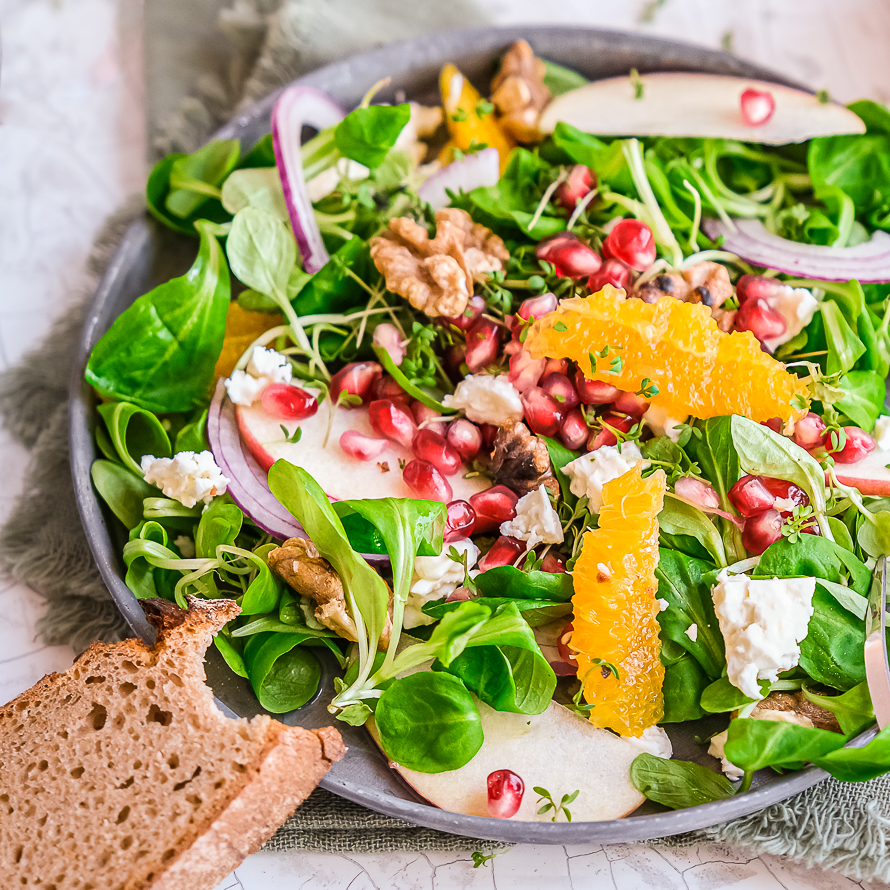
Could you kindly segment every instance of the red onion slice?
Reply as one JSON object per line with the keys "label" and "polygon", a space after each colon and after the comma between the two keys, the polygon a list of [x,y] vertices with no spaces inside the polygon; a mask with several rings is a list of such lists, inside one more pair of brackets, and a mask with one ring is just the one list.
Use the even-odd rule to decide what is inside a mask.
{"label": "red onion slice", "polygon": [[454,161],[429,177],[418,189],[418,196],[432,206],[434,211],[447,206],[451,202],[446,190],[469,192],[476,188],[496,185],[499,179],[499,155],[496,148],[487,148],[480,151],[469,154],[458,160]]}
{"label": "red onion slice", "polygon": [[767,231],[761,221],[754,219],[733,219],[736,231],[732,232],[724,223],[716,219],[703,219],[701,228],[710,239],[725,236],[722,249],[735,254],[752,265],[776,270],[795,277],[844,282],[855,279],[863,283],[890,282],[890,234],[877,230],[868,241],[853,247],[842,248],[798,243],[782,238]]}
{"label": "red onion slice", "polygon": [[295,85],[283,90],[272,111],[271,124],[276,162],[294,235],[307,272],[315,273],[328,261],[329,255],[324,245],[306,189],[301,156],[301,132],[304,125],[324,129],[337,123],[344,118],[344,111],[336,102],[324,93],[307,86]]}

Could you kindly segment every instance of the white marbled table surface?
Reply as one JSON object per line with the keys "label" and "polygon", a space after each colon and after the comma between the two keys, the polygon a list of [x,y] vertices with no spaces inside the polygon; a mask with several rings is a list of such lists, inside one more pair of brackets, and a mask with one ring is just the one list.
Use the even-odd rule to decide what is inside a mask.
{"label": "white marbled table surface", "polygon": [[[139,0],[0,0],[0,160],[0,369],[10,366],[45,334],[53,318],[79,297],[83,266],[93,238],[106,216],[128,195],[141,190],[147,173],[141,57],[141,5]],[[252,855],[218,890],[290,890],[324,888],[335,890],[454,890],[472,888],[555,890],[587,888],[701,890],[842,890],[889,885],[858,883],[834,873],[802,868],[784,859],[706,843],[679,850],[634,844],[605,846],[520,846],[495,858],[491,864],[474,870],[469,855],[423,854],[346,855],[262,852]],[[847,101],[862,97],[890,99],[890,4],[882,0],[560,0],[544,5],[537,0],[478,0],[499,23],[537,22],[590,24],[638,30],[732,50]],[[48,672],[68,668],[75,653],[67,647],[46,647],[36,638],[35,624],[43,609],[40,598],[26,588],[5,582],[0,583],[0,702],[8,701]],[[28,455],[0,430],[0,520],[20,493]]]}

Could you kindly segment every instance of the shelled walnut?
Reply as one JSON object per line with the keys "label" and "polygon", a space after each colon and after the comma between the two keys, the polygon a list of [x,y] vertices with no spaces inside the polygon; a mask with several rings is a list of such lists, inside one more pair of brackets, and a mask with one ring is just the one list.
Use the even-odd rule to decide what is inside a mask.
{"label": "shelled walnut", "polygon": [[726,268],[714,262],[700,262],[679,273],[664,273],[655,277],[636,290],[635,296],[651,304],[665,296],[670,296],[685,302],[700,303],[708,307],[719,328],[724,331],[732,331],[735,311],[721,309],[724,302],[733,295],[733,287]]}
{"label": "shelled walnut", "polygon": [[489,463],[489,469],[496,484],[505,485],[521,497],[536,489],[542,484],[554,494],[558,493],[558,484],[552,473],[550,459],[546,444],[543,440],[533,435],[523,422],[509,422],[498,429]]}
{"label": "shelled walnut", "polygon": [[497,111],[499,123],[506,132],[520,142],[536,141],[540,136],[537,125],[540,114],[550,97],[548,88],[544,85],[545,65],[534,53],[526,41],[520,40],[512,45],[503,57],[500,69],[492,82],[492,101]]}

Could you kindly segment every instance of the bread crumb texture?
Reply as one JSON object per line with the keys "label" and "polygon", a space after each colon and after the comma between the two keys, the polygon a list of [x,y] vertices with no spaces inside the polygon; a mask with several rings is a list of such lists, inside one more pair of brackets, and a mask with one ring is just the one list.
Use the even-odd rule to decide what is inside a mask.
{"label": "bread crumb texture", "polygon": [[231,600],[202,601],[190,599],[187,612],[166,601],[147,600],[146,610],[159,632],[154,648],[136,640],[93,645],[66,673],[49,675],[0,710],[0,886],[5,890],[22,887],[54,890],[211,890],[249,854],[259,848],[346,751],[338,733],[332,728],[311,731],[282,724],[267,716],[231,720],[219,711],[205,682],[203,656],[215,632],[239,612]]}

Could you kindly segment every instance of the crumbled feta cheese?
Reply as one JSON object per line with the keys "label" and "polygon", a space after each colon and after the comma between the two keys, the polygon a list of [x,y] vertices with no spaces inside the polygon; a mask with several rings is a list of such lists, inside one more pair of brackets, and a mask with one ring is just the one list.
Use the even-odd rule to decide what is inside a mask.
{"label": "crumbled feta cheese", "polygon": [[564,538],[560,520],[551,503],[546,487],[542,485],[537,489],[520,498],[515,507],[515,517],[500,524],[500,535],[510,536],[527,542],[527,548],[531,549],[540,543],[553,544],[562,542]]}
{"label": "crumbled feta cheese", "polygon": [[[744,772],[725,757],[725,748],[728,736],[728,729],[712,737],[710,741],[708,752],[711,756],[721,760],[721,767],[727,778],[734,780],[743,778]],[[814,723],[807,717],[794,712],[763,709],[758,705],[751,714],[749,718],[769,721],[793,723],[813,729]]]}
{"label": "crumbled feta cheese", "polygon": [[669,608],[669,602],[662,598],[656,598],[656,602],[659,607],[659,611],[662,612]]}
{"label": "crumbled feta cheese", "polygon": [[292,366],[285,356],[274,350],[256,346],[253,351],[246,370],[235,370],[225,382],[226,391],[231,401],[236,405],[249,406],[259,397],[267,386],[273,383],[291,383],[293,370]]}
{"label": "crumbled feta cheese", "polygon": [[206,504],[215,496],[224,494],[230,480],[225,477],[217,465],[211,452],[206,450],[199,453],[188,451],[179,452],[172,458],[157,458],[151,455],[142,456],[141,467],[146,482],[160,488],[167,497],[177,500],[185,506],[192,507],[200,502]]}
{"label": "crumbled feta cheese", "polygon": [[682,431],[680,427],[688,421],[688,416],[679,419],[671,417],[663,407],[651,403],[643,418],[644,423],[651,429],[655,436],[666,436],[675,443],[679,440]]}
{"label": "crumbled feta cheese", "polygon": [[195,557],[196,553],[195,543],[192,538],[184,535],[180,535],[175,538],[173,542],[184,559],[190,559]]}
{"label": "crumbled feta cheese", "polygon": [[454,592],[463,582],[465,577],[464,566],[449,555],[452,547],[461,555],[466,554],[467,570],[475,566],[480,554],[479,548],[469,539],[462,539],[451,542],[446,542],[440,555],[427,557],[416,557],[411,588],[406,602],[404,624],[406,628],[433,623],[433,619],[421,611],[423,605],[428,602],[440,600]]}
{"label": "crumbled feta cheese", "polygon": [[466,376],[457,386],[454,394],[445,396],[442,403],[447,407],[463,410],[469,420],[479,423],[487,423],[499,426],[511,421],[520,421],[523,415],[523,408],[519,392],[511,384],[507,375],[494,376],[482,374]]}
{"label": "crumbled feta cheese", "polygon": [[873,434],[877,444],[877,448],[884,451],[890,451],[890,416],[879,416],[876,422]]}
{"label": "crumbled feta cheese", "polygon": [[672,744],[666,732],[660,726],[650,726],[645,729],[640,736],[623,736],[624,739],[642,752],[666,759],[670,759],[673,753]]}
{"label": "crumbled feta cheese", "polygon": [[793,499],[777,497],[774,502],[773,507],[776,511],[791,513],[796,505]]}
{"label": "crumbled feta cheese", "polygon": [[243,370],[234,370],[230,378],[225,380],[225,387],[229,398],[235,405],[249,406],[258,398],[267,385],[267,380],[255,378]]}
{"label": "crumbled feta cheese", "polygon": [[789,341],[798,334],[812,321],[813,317],[819,306],[819,302],[807,288],[794,288],[788,285],[778,288],[770,302],[771,307],[782,315],[787,325],[785,333],[777,337],[763,341],[766,348],[772,352],[779,346]]}
{"label": "crumbled feta cheese", "polygon": [[689,639],[693,642],[697,641],[698,633],[698,627],[696,623],[693,623],[687,628],[685,632]]}
{"label": "crumbled feta cheese", "polygon": [[806,637],[813,610],[812,601],[816,580],[812,577],[781,579],[751,579],[743,575],[731,575],[724,569],[718,576],[712,594],[721,632],[725,640],[728,677],[731,683],[752,699],[762,698],[757,680],[775,681],[779,673],[797,665],[800,657],[799,642]]}
{"label": "crumbled feta cheese", "polygon": [[570,478],[570,490],[575,495],[588,497],[591,511],[598,514],[602,508],[602,491],[604,484],[625,474],[643,457],[636,443],[626,442],[621,445],[621,450],[616,446],[603,446],[566,464],[563,470]]}

